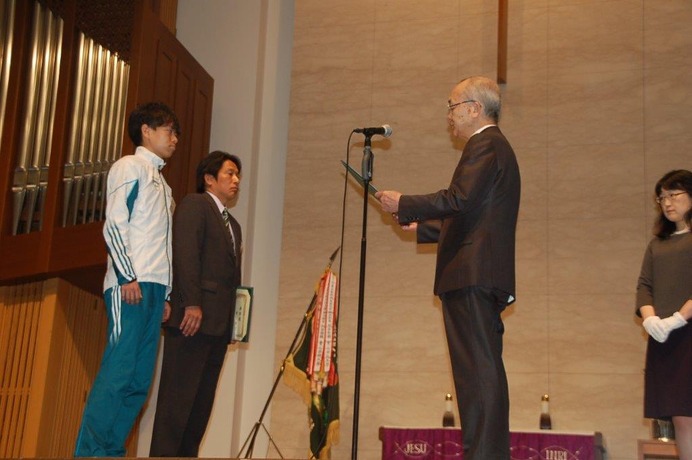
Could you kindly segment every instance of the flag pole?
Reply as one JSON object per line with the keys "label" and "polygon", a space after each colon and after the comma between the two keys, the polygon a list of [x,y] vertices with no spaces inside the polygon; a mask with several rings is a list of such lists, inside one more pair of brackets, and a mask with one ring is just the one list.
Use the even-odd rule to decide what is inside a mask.
{"label": "flag pole", "polygon": [[[294,351],[296,345],[304,330],[308,323],[308,319],[317,299],[318,291],[316,290],[307,308],[300,325],[297,330],[293,340],[283,361],[266,402],[258,420],[254,425],[250,433],[241,447],[238,459],[251,459],[253,454],[255,442],[260,427],[266,432],[271,443],[274,447],[281,458],[284,458],[269,432],[263,422],[265,416],[267,412],[274,394],[285,370],[287,360]],[[325,272],[331,269],[331,267],[340,249],[340,245],[334,251],[330,257]],[[243,452],[247,445],[247,450]]]}

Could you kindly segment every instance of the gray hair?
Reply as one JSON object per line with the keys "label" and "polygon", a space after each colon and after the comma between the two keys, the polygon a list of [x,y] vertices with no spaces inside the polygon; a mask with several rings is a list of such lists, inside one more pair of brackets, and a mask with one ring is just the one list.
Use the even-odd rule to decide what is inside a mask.
{"label": "gray hair", "polygon": [[496,123],[499,121],[501,109],[501,98],[500,89],[497,83],[492,79],[482,76],[474,76],[463,79],[460,83],[465,83],[464,92],[468,98],[479,102],[483,106],[484,114]]}

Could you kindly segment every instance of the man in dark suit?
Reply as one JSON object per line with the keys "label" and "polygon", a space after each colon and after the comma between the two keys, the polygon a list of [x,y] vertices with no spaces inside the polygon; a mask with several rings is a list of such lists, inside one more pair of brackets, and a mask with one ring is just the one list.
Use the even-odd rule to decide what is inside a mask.
{"label": "man in dark suit", "polygon": [[231,336],[236,293],[241,280],[241,262],[242,240],[240,224],[228,213],[227,207],[234,201],[239,189],[241,162],[237,156],[216,150],[203,159],[197,167],[197,192],[184,197],[174,214],[173,233],[173,288],[171,296],[171,315],[166,327],[162,369],[150,453],[151,457],[196,457],[212,410],[218,379]]}
{"label": "man in dark suit", "polygon": [[515,234],[520,195],[520,175],[515,155],[512,148],[497,126],[501,107],[499,87],[494,81],[484,77],[471,77],[461,81],[452,91],[448,103],[448,121],[455,137],[468,139],[448,189],[425,195],[405,195],[392,191],[377,192],[383,210],[393,213],[404,230],[416,231],[418,243],[438,242],[434,292],[441,298],[446,333],[463,432],[464,456],[465,460],[509,460],[509,401],[507,380],[502,359],[502,337],[504,328],[500,314],[515,298]]}

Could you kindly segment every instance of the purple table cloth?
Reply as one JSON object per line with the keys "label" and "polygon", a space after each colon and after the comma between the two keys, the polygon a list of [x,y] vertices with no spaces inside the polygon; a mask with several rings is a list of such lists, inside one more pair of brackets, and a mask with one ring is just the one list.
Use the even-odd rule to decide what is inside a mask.
{"label": "purple table cloth", "polygon": [[[457,428],[410,428],[380,427],[380,437],[382,444],[382,460],[440,460],[463,459],[461,430]],[[565,433],[550,431],[538,432],[510,432],[510,451],[512,460],[602,460],[602,438],[600,433],[596,432],[590,434],[578,433]]]}

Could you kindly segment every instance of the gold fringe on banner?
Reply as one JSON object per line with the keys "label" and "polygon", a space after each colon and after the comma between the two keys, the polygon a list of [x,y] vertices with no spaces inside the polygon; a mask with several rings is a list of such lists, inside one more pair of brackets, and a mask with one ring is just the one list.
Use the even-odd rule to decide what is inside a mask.
{"label": "gold fringe on banner", "polygon": [[283,378],[285,384],[292,389],[302,397],[304,403],[309,406],[311,403],[312,398],[310,381],[306,373],[295,365],[293,358],[293,353],[285,360]]}

